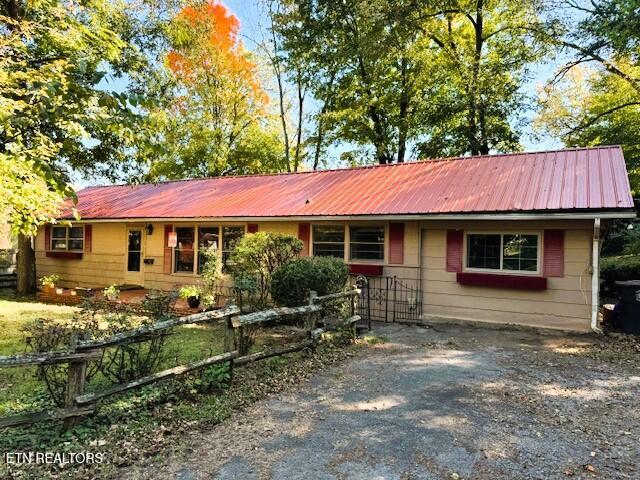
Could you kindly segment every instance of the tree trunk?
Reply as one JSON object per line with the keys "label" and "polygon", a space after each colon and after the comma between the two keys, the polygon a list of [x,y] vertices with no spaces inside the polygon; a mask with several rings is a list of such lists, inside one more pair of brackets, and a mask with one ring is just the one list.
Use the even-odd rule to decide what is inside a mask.
{"label": "tree trunk", "polygon": [[35,253],[31,244],[31,237],[27,236],[23,234],[19,234],[18,238],[17,269],[17,291],[19,294],[26,295],[34,293],[36,288],[35,273]]}
{"label": "tree trunk", "polygon": [[401,62],[402,82],[402,90],[399,107],[398,145],[397,162],[400,163],[404,162],[406,153],[406,146],[408,130],[408,106],[409,108],[408,77],[407,71],[408,69],[408,62],[404,57]]}

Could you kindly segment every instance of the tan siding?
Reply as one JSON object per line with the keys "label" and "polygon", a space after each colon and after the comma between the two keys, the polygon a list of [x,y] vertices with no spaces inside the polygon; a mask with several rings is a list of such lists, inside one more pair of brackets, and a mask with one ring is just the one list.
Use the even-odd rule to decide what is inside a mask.
{"label": "tan siding", "polygon": [[446,250],[446,228],[463,228],[467,230],[490,230],[503,231],[542,230],[546,228],[564,228],[566,223],[558,224],[546,222],[507,222],[500,224],[493,222],[467,222],[463,225],[450,222],[434,222],[435,226],[429,223],[423,231],[422,279],[423,287],[423,316],[424,320],[444,318],[502,323],[509,323],[585,331],[589,329],[590,317],[591,279],[589,271],[591,256],[591,231],[589,222],[571,222],[572,229],[565,232],[565,276],[560,278],[549,278],[547,291],[533,291],[464,286],[457,283],[455,273],[445,272]]}
{"label": "tan siding", "polygon": [[92,224],[92,252],[84,252],[82,260],[75,260],[52,258],[46,257],[44,237],[44,228],[40,228],[36,237],[35,245],[36,249],[36,275],[40,277],[45,275],[56,274],[61,275],[60,285],[66,287],[76,286],[87,287],[101,287],[115,283],[120,284],[124,282],[125,254],[124,224],[108,224]]}

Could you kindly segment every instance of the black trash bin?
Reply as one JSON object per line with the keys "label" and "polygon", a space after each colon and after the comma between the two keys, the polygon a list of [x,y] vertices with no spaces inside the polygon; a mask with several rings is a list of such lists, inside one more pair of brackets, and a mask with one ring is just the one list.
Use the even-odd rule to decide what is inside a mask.
{"label": "black trash bin", "polygon": [[622,331],[626,333],[640,334],[640,280],[631,280],[629,281],[619,281],[615,282],[620,296],[620,302],[618,310],[618,323]]}

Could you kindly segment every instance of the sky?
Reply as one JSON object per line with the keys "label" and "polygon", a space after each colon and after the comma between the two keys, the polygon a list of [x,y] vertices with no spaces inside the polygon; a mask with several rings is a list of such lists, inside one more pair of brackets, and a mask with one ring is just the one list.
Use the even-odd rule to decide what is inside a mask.
{"label": "sky", "polygon": [[[239,19],[241,23],[240,35],[244,38],[247,47],[251,48],[252,40],[260,38],[261,28],[260,0],[225,0],[224,3]],[[555,59],[539,65],[533,66],[531,78],[523,88],[527,96],[535,97],[537,87],[544,84],[550,78],[561,63],[561,59]],[[524,148],[527,151],[546,150],[563,147],[561,142],[550,138],[536,139],[530,127],[527,127],[521,140]],[[532,120],[536,112],[531,112],[527,118]]]}
{"label": "sky", "polygon": [[[260,0],[223,0],[223,3],[240,19],[240,36],[246,47],[250,49],[254,48],[256,42],[261,40],[266,31],[266,24],[264,16],[261,12]],[[539,86],[544,84],[553,74],[556,69],[563,63],[561,57],[532,67],[530,80],[523,86],[523,92],[529,97],[534,97]],[[561,141],[550,138],[537,139],[531,127],[531,122],[535,116],[535,111],[530,111],[527,115],[527,124],[524,129],[521,141],[525,151],[534,151],[555,149],[562,147]],[[331,167],[342,166],[337,160],[342,150],[350,149],[348,145],[330,147],[327,153],[331,159],[327,165]],[[123,91],[127,85],[120,79],[111,79],[103,86],[107,89],[119,91]],[[80,188],[101,183],[105,183],[104,179],[83,180],[77,177],[74,182],[74,186]]]}

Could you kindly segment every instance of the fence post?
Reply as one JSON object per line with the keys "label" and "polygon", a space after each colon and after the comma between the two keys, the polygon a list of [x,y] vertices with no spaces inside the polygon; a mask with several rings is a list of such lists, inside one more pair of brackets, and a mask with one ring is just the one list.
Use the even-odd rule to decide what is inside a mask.
{"label": "fence post", "polygon": [[[309,312],[306,317],[306,327],[310,333],[315,327],[315,318],[316,320],[315,313]],[[314,305],[315,301],[318,296],[317,292],[312,290],[309,294],[308,306]]]}
{"label": "fence post", "polygon": [[[76,404],[75,400],[76,396],[82,395],[84,392],[86,376],[87,360],[83,360],[68,363],[68,377],[64,400],[65,408],[70,409],[76,408]],[[75,416],[64,418],[63,427],[66,430],[76,425],[79,421],[79,417]],[[75,350],[78,342],[78,338],[75,334],[71,339],[71,350]]]}

